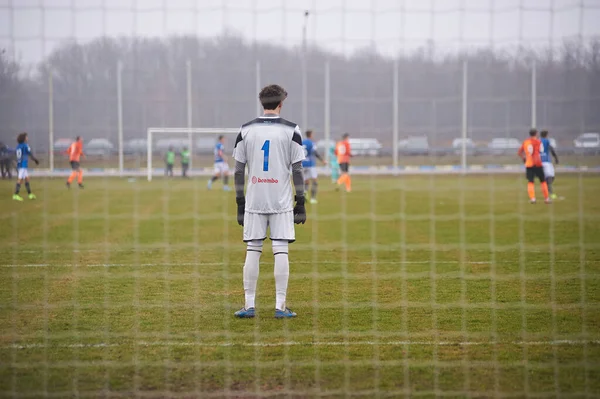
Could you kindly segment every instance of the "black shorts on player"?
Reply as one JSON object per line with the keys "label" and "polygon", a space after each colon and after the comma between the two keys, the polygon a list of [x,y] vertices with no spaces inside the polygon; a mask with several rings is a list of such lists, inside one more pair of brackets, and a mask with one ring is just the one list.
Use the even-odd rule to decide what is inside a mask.
{"label": "black shorts on player", "polygon": [[339,166],[341,173],[348,173],[349,171],[349,163],[340,163]]}
{"label": "black shorts on player", "polygon": [[80,163],[76,161],[71,161],[70,163],[72,170],[77,171],[79,171],[80,167]]}
{"label": "black shorts on player", "polygon": [[526,170],[526,177],[528,181],[528,182],[533,183],[536,176],[539,179],[540,183],[546,182],[545,181],[545,177],[542,166],[535,166],[533,167],[527,167]]}

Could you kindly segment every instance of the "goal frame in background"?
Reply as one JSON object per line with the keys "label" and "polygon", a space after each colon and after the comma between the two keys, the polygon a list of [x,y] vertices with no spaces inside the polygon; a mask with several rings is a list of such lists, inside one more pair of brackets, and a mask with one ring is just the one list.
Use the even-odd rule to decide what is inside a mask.
{"label": "goal frame in background", "polygon": [[[177,135],[188,134],[189,149],[193,152],[194,147],[192,137],[195,134],[231,135],[239,133],[239,128],[162,128],[152,127],[147,129],[147,180],[152,181],[153,138],[156,134]],[[190,170],[193,164],[190,161]]]}

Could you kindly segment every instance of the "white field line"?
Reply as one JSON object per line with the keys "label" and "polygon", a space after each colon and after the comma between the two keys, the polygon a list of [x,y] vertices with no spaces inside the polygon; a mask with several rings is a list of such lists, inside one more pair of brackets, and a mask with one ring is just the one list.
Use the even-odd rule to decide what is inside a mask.
{"label": "white field line", "polygon": [[28,344],[15,344],[0,346],[3,349],[18,349],[22,350],[33,349],[45,349],[58,348],[75,349],[120,347],[132,345],[150,347],[156,346],[169,347],[277,347],[304,346],[312,347],[319,346],[323,347],[346,346],[473,346],[496,345],[535,346],[573,346],[600,345],[600,340],[558,340],[536,341],[415,341],[406,341],[318,341],[314,342],[308,341],[259,342],[243,342],[239,343],[227,342],[169,341],[141,341],[126,343],[95,343],[55,344],[34,343]]}
{"label": "white field line", "polygon": [[[143,263],[139,264],[127,263],[103,263],[87,264],[83,263],[71,264],[67,263],[59,264],[48,263],[14,264],[4,264],[0,265],[1,268],[32,268],[55,267],[66,267],[70,268],[77,267],[88,267],[92,268],[97,267],[152,267],[167,266],[171,267],[180,266],[223,266],[224,262],[184,262],[180,263],[172,262],[170,263]],[[383,264],[412,264],[416,265],[421,264],[429,265],[431,263],[429,260],[421,261],[401,261],[381,260],[376,262],[366,261],[353,263],[362,265]],[[488,265],[493,263],[490,261],[464,261],[462,264],[479,265]],[[461,264],[459,261],[436,261],[435,263],[439,265],[452,265]],[[531,260],[527,263],[538,264],[546,264],[550,261],[536,260]],[[317,264],[339,264],[341,261],[318,261]],[[562,260],[555,260],[554,263],[578,263],[578,261]],[[313,261],[293,261],[292,264],[313,264]],[[505,261],[496,261],[495,265],[512,264],[515,262]],[[592,260],[586,262],[595,263],[599,262]]]}

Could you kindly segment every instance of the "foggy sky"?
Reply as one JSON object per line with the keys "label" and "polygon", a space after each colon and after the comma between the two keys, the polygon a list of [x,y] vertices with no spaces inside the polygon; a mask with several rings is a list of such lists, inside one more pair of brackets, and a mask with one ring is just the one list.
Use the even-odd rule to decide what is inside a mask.
{"label": "foggy sky", "polygon": [[433,39],[437,51],[448,52],[471,46],[557,45],[564,38],[588,38],[600,34],[600,0],[296,0],[292,1],[280,0],[0,0],[0,47],[27,63],[38,61],[62,41],[72,39],[82,42],[101,36],[166,36],[176,34],[195,34],[202,37],[212,37],[227,32],[240,35],[249,41],[255,40],[297,47],[302,43],[303,10],[309,10],[307,37],[309,44],[315,44],[334,51],[349,54],[362,47],[373,46],[386,56],[402,50],[410,50]]}

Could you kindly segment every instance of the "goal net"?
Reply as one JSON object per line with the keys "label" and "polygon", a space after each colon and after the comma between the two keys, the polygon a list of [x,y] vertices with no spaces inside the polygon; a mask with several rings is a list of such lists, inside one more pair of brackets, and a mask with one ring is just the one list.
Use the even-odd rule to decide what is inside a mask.
{"label": "goal net", "polygon": [[[155,174],[166,175],[167,153],[172,152],[177,160],[177,168],[182,168],[182,164],[186,163],[183,158],[182,153],[188,150],[190,159],[186,158],[191,175],[198,174],[206,175],[212,173],[215,155],[215,150],[219,137],[223,139],[224,150],[226,157],[230,157],[239,128],[148,128],[146,141],[147,149],[147,178],[150,182]],[[196,172],[193,167],[197,168]]]}
{"label": "goal net", "polygon": [[[600,398],[600,10],[598,0],[143,0],[0,0],[0,143],[0,161],[14,170],[18,133],[28,132],[28,144],[40,165],[28,158],[29,182],[17,183],[15,170],[0,181],[0,398],[280,398],[329,397],[396,398],[401,397]],[[263,241],[254,318],[238,319],[233,314],[245,305],[244,267],[247,248],[238,218],[232,179],[211,179],[217,137],[225,135],[225,154],[231,156],[237,129],[196,127],[240,126],[260,115],[257,92],[271,82],[282,85],[288,93],[280,115],[312,133],[317,152],[326,162],[315,159],[318,176],[306,186],[307,223],[295,226],[295,242],[289,245],[290,271],[286,303],[298,317],[284,320],[275,319],[276,290],[275,259],[270,239]],[[542,185],[535,179],[536,205],[530,203],[525,167],[516,153],[532,127],[545,130],[556,154],[552,204],[545,205]],[[351,138],[350,179],[342,178],[331,148],[347,132]],[[84,141],[80,172],[65,151],[79,135]],[[181,150],[190,149],[190,179],[180,177]],[[174,177],[163,178],[168,147],[173,147]],[[254,188],[266,191],[272,186],[257,179]],[[274,147],[260,147],[268,162]],[[21,179],[25,175],[21,146]]]}

